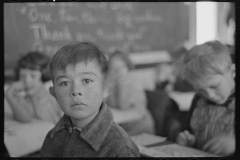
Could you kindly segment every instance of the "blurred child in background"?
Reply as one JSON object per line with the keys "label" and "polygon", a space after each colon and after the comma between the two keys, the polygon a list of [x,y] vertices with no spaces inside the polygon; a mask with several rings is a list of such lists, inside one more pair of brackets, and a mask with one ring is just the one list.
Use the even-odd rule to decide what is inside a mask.
{"label": "blurred child in background", "polygon": [[6,93],[6,98],[9,103],[11,108],[13,112],[13,116],[17,121],[24,122],[30,122],[34,118],[45,120],[50,122],[57,123],[57,122],[63,114],[57,102],[54,97],[50,95],[49,90],[44,87],[44,82],[50,80],[49,67],[50,58],[44,54],[39,52],[29,52],[19,60],[18,65],[16,69],[16,75],[17,81],[11,84]]}
{"label": "blurred child in background", "polygon": [[135,111],[142,115],[141,119],[137,121],[125,124],[120,125],[130,136],[137,135],[143,133],[149,133],[154,134],[155,132],[154,125],[154,121],[151,114],[147,109],[146,96],[144,90],[140,87],[129,73],[134,67],[131,61],[128,56],[120,51],[116,51],[110,55],[108,62],[109,70],[107,77],[107,82],[109,90],[109,95],[106,99],[106,103],[111,107],[116,109],[123,110]]}
{"label": "blurred child in background", "polygon": [[173,91],[174,87],[174,85],[176,78],[176,74],[174,72],[174,65],[173,67],[172,62],[162,62],[158,64],[155,69],[156,73],[156,90],[159,90],[169,92]]}
{"label": "blurred child in background", "polygon": [[193,47],[185,57],[184,62],[183,75],[189,83],[191,83],[197,94],[194,99],[186,120],[186,126],[181,129],[183,131],[177,134],[176,141],[177,143],[182,145],[194,147],[221,156],[232,156],[235,152],[235,87],[235,67],[231,59],[230,54],[226,47],[218,41],[210,41],[203,44]]}
{"label": "blurred child in background", "polygon": [[193,90],[192,86],[186,80],[182,79],[181,74],[181,70],[180,70],[183,64],[183,58],[188,51],[184,46],[179,46],[174,49],[174,50],[170,52],[170,57],[168,61],[159,63],[155,68],[155,77],[156,75],[155,84],[155,90],[158,91],[164,91],[168,92],[168,93],[173,91],[182,92],[192,92]]}

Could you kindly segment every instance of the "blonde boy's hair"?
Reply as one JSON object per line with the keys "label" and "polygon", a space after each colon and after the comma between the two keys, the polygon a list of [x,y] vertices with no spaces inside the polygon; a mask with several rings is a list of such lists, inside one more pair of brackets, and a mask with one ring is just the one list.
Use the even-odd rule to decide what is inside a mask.
{"label": "blonde boy's hair", "polygon": [[194,47],[188,52],[184,58],[183,62],[184,64],[182,70],[182,78],[183,78],[190,82],[190,83],[195,81],[206,76],[211,75],[218,74],[222,74],[231,66],[232,62],[231,58],[230,53],[227,48],[218,41],[210,41],[200,45],[197,45]]}

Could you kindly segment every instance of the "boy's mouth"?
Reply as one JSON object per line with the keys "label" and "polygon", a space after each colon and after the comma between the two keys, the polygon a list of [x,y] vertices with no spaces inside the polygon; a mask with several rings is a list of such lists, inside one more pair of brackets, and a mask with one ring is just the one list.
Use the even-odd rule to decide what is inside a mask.
{"label": "boy's mouth", "polygon": [[29,91],[33,88],[31,87],[27,87],[23,90],[28,91]]}
{"label": "boy's mouth", "polygon": [[87,105],[81,102],[75,102],[70,106],[72,107],[76,108],[74,107],[79,107],[83,105]]}

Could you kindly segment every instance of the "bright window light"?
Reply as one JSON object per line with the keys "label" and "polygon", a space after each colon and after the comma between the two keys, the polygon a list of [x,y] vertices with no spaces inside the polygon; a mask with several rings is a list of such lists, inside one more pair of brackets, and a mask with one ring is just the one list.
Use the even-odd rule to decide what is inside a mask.
{"label": "bright window light", "polygon": [[196,17],[197,15],[196,24],[197,27],[196,32],[196,42],[197,44],[201,44],[207,41],[214,40],[216,40],[217,34],[217,2],[196,2]]}

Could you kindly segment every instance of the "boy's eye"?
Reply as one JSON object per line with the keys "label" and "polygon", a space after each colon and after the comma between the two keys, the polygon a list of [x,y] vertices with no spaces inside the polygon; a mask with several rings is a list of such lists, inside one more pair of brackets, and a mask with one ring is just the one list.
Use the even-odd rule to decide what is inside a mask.
{"label": "boy's eye", "polygon": [[36,75],[31,75],[31,76],[33,79],[36,78]]}
{"label": "boy's eye", "polygon": [[218,85],[214,86],[209,87],[213,89],[214,89],[218,87]]}
{"label": "boy's eye", "polygon": [[201,90],[197,90],[197,91],[199,94],[204,96],[206,93],[205,91]]}
{"label": "boy's eye", "polygon": [[87,84],[91,83],[93,81],[89,79],[84,79],[83,82]]}
{"label": "boy's eye", "polygon": [[60,85],[61,86],[66,86],[70,85],[70,82],[64,81],[65,82],[61,82]]}

